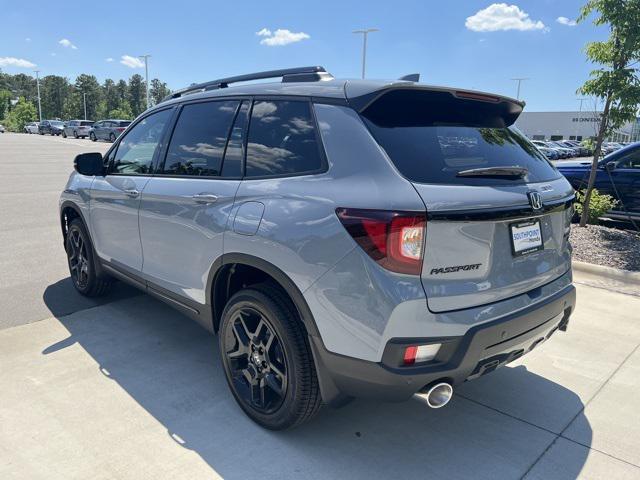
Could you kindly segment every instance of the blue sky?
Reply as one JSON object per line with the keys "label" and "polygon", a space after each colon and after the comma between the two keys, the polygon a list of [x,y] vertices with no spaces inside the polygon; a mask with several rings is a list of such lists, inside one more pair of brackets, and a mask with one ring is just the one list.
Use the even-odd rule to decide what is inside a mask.
{"label": "blue sky", "polygon": [[[163,4],[157,1],[59,2],[20,2],[1,0],[2,24],[0,31],[0,69],[10,73],[32,73],[28,63],[36,64],[42,75],[55,74],[72,78],[81,73],[95,74],[98,78],[127,78],[134,73],[145,74],[143,69],[125,65],[124,57],[150,53],[150,77],[162,78],[173,89],[217,77],[297,65],[324,65],[335,77],[358,77],[360,73],[362,39],[351,31],[369,26],[381,30],[370,35],[367,62],[367,78],[397,78],[408,73],[421,72],[423,82],[483,90],[515,96],[516,85],[512,77],[531,77],[522,86],[522,98],[527,101],[527,110],[577,110],[576,91],[593,68],[585,61],[583,49],[586,42],[606,38],[606,29],[594,27],[589,21],[573,27],[568,20],[575,19],[584,1],[522,0],[495,4],[490,1],[365,1],[244,1],[226,2],[185,0]],[[564,24],[557,21],[558,17],[566,17]]]}

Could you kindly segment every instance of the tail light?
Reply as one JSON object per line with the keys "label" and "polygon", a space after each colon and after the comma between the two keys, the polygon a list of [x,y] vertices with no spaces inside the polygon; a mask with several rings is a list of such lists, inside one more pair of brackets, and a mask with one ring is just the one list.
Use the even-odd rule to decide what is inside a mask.
{"label": "tail light", "polygon": [[116,127],[115,130],[119,132],[123,132],[125,129],[125,127]]}
{"label": "tail light", "polygon": [[385,269],[395,272],[416,275],[420,275],[422,267],[425,244],[426,215],[424,213],[338,208],[336,214],[347,231],[363,250],[374,260]]}

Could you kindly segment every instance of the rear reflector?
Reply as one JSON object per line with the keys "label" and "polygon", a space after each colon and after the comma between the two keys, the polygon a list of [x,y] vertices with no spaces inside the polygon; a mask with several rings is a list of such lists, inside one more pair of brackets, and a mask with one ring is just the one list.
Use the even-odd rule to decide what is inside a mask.
{"label": "rear reflector", "polygon": [[420,275],[424,250],[426,219],[425,213],[338,208],[336,214],[347,231],[363,250],[374,260],[385,269],[400,273]]}
{"label": "rear reflector", "polygon": [[404,355],[404,365],[412,365],[416,363],[420,363],[429,361],[434,359],[438,352],[442,344],[427,344],[429,345],[412,346],[406,347]]}

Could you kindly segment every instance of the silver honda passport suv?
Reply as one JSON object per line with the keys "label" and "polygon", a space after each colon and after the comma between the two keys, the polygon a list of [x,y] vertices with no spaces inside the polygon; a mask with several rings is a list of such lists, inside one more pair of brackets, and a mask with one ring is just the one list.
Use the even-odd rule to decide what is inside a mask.
{"label": "silver honda passport suv", "polygon": [[[232,395],[250,418],[268,429],[285,429],[309,420],[324,403],[337,407],[355,396],[400,401],[419,394],[434,409],[448,403],[455,385],[484,375],[532,350],[558,330],[565,330],[575,304],[569,236],[574,197],[572,186],[513,125],[523,108],[522,102],[492,94],[423,85],[412,81],[336,80],[321,67],[305,67],[224,78],[180,90],[136,119],[105,154],[80,154],[60,200],[61,225],[72,281],[81,295],[104,295],[115,279],[126,281],[172,305],[217,335],[221,360]],[[241,82],[278,77],[275,83]]]}

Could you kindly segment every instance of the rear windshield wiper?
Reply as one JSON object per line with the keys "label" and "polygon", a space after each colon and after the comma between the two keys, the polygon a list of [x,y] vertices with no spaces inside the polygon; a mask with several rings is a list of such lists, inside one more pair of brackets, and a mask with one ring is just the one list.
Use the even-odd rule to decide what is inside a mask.
{"label": "rear windshield wiper", "polygon": [[483,177],[516,178],[521,178],[527,175],[528,171],[526,168],[518,166],[504,166],[502,167],[489,167],[469,169],[460,171],[455,175],[458,177]]}

